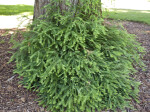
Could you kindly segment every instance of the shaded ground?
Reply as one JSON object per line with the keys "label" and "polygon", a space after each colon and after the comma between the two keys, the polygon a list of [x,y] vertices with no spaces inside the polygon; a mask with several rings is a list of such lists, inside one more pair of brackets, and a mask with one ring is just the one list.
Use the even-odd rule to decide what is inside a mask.
{"label": "shaded ground", "polygon": [[[20,79],[17,78],[18,75],[16,73],[14,76],[13,72],[14,66],[16,64],[12,63],[8,64],[7,63],[10,58],[11,54],[10,54],[6,51],[10,51],[11,44],[9,43],[10,37],[13,33],[16,30],[14,29],[9,30],[11,31],[5,30],[0,30],[0,112],[46,112],[43,107],[38,106],[36,101],[33,100],[37,99],[37,97],[35,92],[32,92],[28,91],[25,89],[20,85],[18,83]],[[138,80],[142,83],[140,87],[140,95],[139,100],[140,98],[140,102],[139,104],[133,103],[134,104],[137,111],[126,110],[128,111],[126,112],[150,112],[150,26],[141,23],[131,22],[122,22],[125,27],[129,33],[131,33],[135,34],[139,37],[138,40],[138,41],[142,43],[142,47],[143,45],[146,49],[147,54],[144,56],[144,60],[143,60],[146,65],[146,71],[142,71],[140,69],[136,76],[137,81]],[[6,31],[7,33],[7,35],[3,35]]]}

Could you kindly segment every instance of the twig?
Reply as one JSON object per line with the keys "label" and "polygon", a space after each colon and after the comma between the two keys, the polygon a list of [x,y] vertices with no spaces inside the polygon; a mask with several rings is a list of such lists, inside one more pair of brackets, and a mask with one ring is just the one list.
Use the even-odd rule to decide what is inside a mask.
{"label": "twig", "polygon": [[15,76],[10,77],[12,78],[7,79],[6,83],[7,82],[8,82],[12,81]]}

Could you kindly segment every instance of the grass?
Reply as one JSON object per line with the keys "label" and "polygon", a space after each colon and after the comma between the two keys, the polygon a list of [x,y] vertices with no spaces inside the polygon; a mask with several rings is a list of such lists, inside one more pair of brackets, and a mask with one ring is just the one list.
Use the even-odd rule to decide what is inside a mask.
{"label": "grass", "polygon": [[[106,18],[109,18],[119,20],[125,20],[134,21],[146,23],[150,25],[150,10],[138,10],[122,9],[109,9],[109,12],[105,11],[104,10],[104,15],[108,17]],[[34,6],[28,5],[0,5],[0,15],[18,15],[26,13],[24,14],[28,15],[33,15]]]}
{"label": "grass", "polygon": [[123,9],[109,9],[109,12],[105,11],[104,13],[107,18],[109,18],[119,20],[127,20],[131,21],[142,22],[150,25],[150,10],[137,10]]}
{"label": "grass", "polygon": [[34,7],[30,5],[0,5],[0,15],[6,15],[4,16],[9,15],[17,15],[25,13],[29,15],[33,15],[33,13]]}

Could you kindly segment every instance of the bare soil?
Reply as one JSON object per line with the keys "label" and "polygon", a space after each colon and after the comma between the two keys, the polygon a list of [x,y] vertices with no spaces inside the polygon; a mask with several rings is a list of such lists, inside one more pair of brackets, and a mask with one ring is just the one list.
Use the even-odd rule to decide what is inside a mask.
{"label": "bare soil", "polygon": [[[36,92],[30,91],[29,91],[19,84],[17,83],[22,79],[19,79],[17,74],[13,74],[13,70],[15,67],[15,63],[9,63],[8,65],[9,58],[10,60],[11,54],[7,51],[12,51],[11,48],[12,45],[9,42],[11,37],[16,29],[8,29],[10,30],[1,29],[0,32],[0,112],[47,112],[45,109],[39,106],[37,101],[35,101],[38,97],[36,96]],[[130,33],[135,34],[138,36],[138,40],[141,44],[142,46],[146,48],[146,55],[145,55],[143,60],[146,65],[146,71],[141,71],[143,70],[139,69],[135,76],[136,79],[141,82],[139,97],[140,103],[137,103],[133,102],[134,105],[137,110],[131,110],[127,109],[127,112],[150,112],[150,26],[142,23],[123,21],[125,22],[121,22],[127,30]],[[24,29],[19,29],[22,30],[26,30]]]}

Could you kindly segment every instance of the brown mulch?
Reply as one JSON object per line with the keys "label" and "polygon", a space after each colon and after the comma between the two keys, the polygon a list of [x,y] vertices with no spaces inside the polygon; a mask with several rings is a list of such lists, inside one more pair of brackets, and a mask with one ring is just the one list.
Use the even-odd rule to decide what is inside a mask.
{"label": "brown mulch", "polygon": [[[8,62],[11,56],[11,54],[7,52],[10,51],[12,51],[11,48],[12,45],[9,43],[11,35],[13,35],[13,33],[18,29],[9,29],[5,30],[0,30],[0,112],[46,112],[45,109],[37,105],[39,103],[34,100],[37,99],[36,93],[34,92],[29,91],[21,86],[21,85],[17,83],[20,81],[17,74],[13,74],[13,70],[15,66],[15,64],[13,63],[8,64],[7,62]],[[21,29],[22,31],[26,29]]]}
{"label": "brown mulch", "polygon": [[123,22],[124,27],[126,28],[128,32],[132,34],[136,34],[138,37],[138,39],[137,39],[145,49],[146,51],[146,55],[145,55],[143,60],[146,66],[146,70],[144,71],[140,70],[139,69],[137,74],[136,72],[136,76],[135,76],[137,80],[141,82],[140,91],[140,98],[139,96],[140,103],[138,104],[134,104],[134,105],[137,110],[137,112],[150,112],[150,25],[142,24],[143,23],[131,22]]}
{"label": "brown mulch", "polygon": [[[13,70],[16,64],[12,63],[8,64],[9,58],[10,60],[11,54],[7,52],[11,50],[11,45],[9,42],[11,36],[14,32],[17,29],[11,29],[9,30],[0,30],[0,112],[46,112],[46,110],[38,105],[38,102],[34,100],[37,99],[36,93],[27,90],[17,83],[20,81],[17,74],[13,74]],[[138,104],[133,102],[134,105],[137,110],[135,111],[131,110],[127,110],[127,112],[150,112],[150,26],[142,23],[123,21],[125,22],[121,22],[127,30],[130,33],[135,34],[138,36],[138,40],[146,49],[147,54],[145,55],[143,60],[146,65],[146,71],[139,70],[139,71],[136,76],[135,74],[137,80],[141,82],[140,91],[140,95],[139,100],[140,98],[140,103]],[[26,29],[22,29],[20,30],[24,30]]]}

